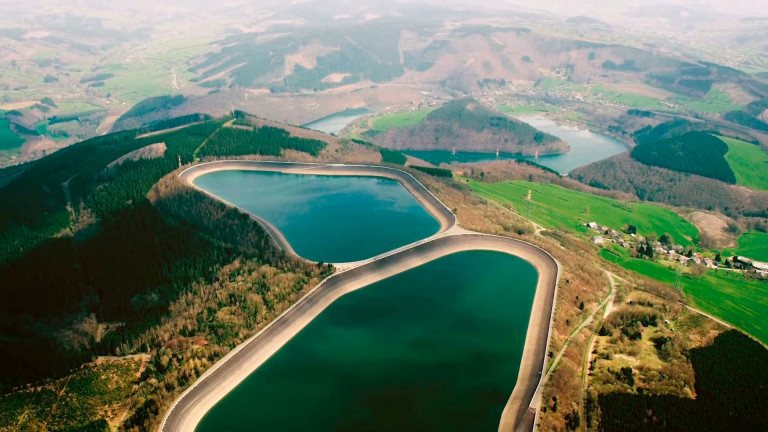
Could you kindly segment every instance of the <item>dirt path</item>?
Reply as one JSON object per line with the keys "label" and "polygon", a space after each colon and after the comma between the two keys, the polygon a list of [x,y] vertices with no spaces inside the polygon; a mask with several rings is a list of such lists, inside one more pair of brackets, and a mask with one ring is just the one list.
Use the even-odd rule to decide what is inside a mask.
{"label": "dirt path", "polygon": [[158,131],[150,132],[144,134],[136,135],[136,139],[146,138],[163,134],[180,130],[189,127],[200,124],[203,122],[195,122],[175,127]]}
{"label": "dirt path", "polygon": [[172,68],[171,71],[171,85],[172,89],[176,90],[180,89],[177,78],[176,68]]}
{"label": "dirt path", "polygon": [[[585,352],[583,355],[581,382],[581,391],[582,399],[579,408],[580,414],[582,419],[585,418],[585,411],[584,401],[586,397],[589,381],[589,377],[588,368],[592,361],[594,345],[596,341],[596,332],[593,330],[587,343]],[[611,273],[606,271],[610,286],[611,291],[606,299],[603,303],[604,307],[602,315],[603,320],[609,316],[613,308],[617,285],[616,280],[621,278]]]}
{"label": "dirt path", "polygon": [[[597,313],[607,308],[606,306],[613,301],[615,291],[614,290],[614,284],[610,283],[611,289],[609,293],[598,305],[569,335],[565,341],[561,349],[554,358],[541,382],[537,391],[533,398],[540,407],[542,396],[541,391],[551,376],[557,368],[565,353],[572,338],[583,330],[587,326],[593,322]],[[614,276],[610,273],[606,272],[609,276],[609,280],[612,280],[611,276]],[[518,428],[519,432],[522,429]]]}
{"label": "dirt path", "polygon": [[[209,140],[213,137],[219,132],[220,128],[218,128],[215,130],[194,150],[193,155],[193,160],[198,161],[199,159],[198,154],[201,149],[207,144]],[[234,119],[233,119],[223,125],[222,127],[228,127],[232,125],[234,121]]]}

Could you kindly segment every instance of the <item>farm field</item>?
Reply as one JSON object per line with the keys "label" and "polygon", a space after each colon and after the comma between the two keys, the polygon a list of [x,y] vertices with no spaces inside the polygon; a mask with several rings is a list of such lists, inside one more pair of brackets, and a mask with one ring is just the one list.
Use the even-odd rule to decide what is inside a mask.
{"label": "farm field", "polygon": [[[705,274],[698,277],[684,273],[681,278],[681,284],[688,302],[695,307],[722,319],[754,336],[764,343],[768,343],[768,323],[764,318],[768,313],[768,282],[743,278],[742,273],[723,270],[707,270]],[[609,249],[603,249],[599,252],[601,257],[626,269],[673,286],[677,278],[677,270],[657,262],[630,257],[629,250],[616,246]]]}
{"label": "farm field", "polygon": [[729,253],[740,255],[760,261],[768,262],[768,233],[754,232],[748,232],[740,235],[738,239],[738,248],[734,250],[728,250]]}
{"label": "farm field", "polygon": [[696,99],[681,95],[676,95],[667,101],[692,111],[705,114],[713,114],[737,110],[743,108],[731,100],[725,92],[713,88],[701,99]]}
{"label": "farm field", "polygon": [[541,105],[516,105],[514,106],[500,105],[496,106],[496,110],[510,116],[519,115],[531,115],[549,112],[547,108]]}
{"label": "farm field", "polygon": [[0,119],[0,152],[7,152],[17,154],[25,140],[15,134],[9,127],[10,122],[6,119]]}
{"label": "farm field", "polygon": [[743,186],[756,189],[768,190],[768,155],[757,145],[735,139],[724,137],[717,137],[728,145],[728,152],[725,157],[734,173],[736,177],[737,184]]}
{"label": "farm field", "polygon": [[594,93],[602,95],[611,102],[615,104],[638,109],[663,110],[667,110],[670,108],[663,104],[660,100],[650,97],[628,92],[623,92],[606,88],[599,84],[592,86],[591,91]]}
{"label": "farm field", "polygon": [[422,122],[433,109],[428,109],[419,111],[411,112],[396,113],[374,118],[370,121],[370,125],[371,129],[380,132],[393,128],[403,128],[416,125]]}
{"label": "farm field", "polygon": [[587,229],[580,227],[583,223],[592,221],[619,230],[630,224],[636,225],[639,234],[655,234],[659,236],[665,233],[672,235],[677,243],[686,246],[692,245],[699,236],[697,228],[689,222],[669,209],[652,204],[642,203],[628,203],[571,190],[556,185],[540,184],[524,181],[515,181],[500,183],[484,183],[470,180],[469,185],[477,193],[502,204],[512,204],[518,213],[524,215],[528,212],[527,195],[531,191],[530,219],[544,226],[552,228],[563,226],[567,229],[582,231]]}

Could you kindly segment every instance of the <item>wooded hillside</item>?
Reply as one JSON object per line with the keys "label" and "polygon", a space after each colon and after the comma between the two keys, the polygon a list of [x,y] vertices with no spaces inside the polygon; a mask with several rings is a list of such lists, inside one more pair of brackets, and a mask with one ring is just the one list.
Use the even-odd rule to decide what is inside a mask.
{"label": "wooded hillside", "polygon": [[638,161],[647,165],[656,166],[676,171],[699,175],[723,181],[732,184],[736,184],[736,178],[725,157],[729,147],[722,140],[710,134],[703,132],[690,132],[680,136],[641,144],[632,149],[632,157]]}
{"label": "wooded hillside", "polygon": [[540,131],[529,125],[482,106],[473,99],[464,99],[451,102],[428,114],[422,123],[404,128],[392,128],[382,132],[370,131],[366,133],[367,138],[380,146],[397,150],[449,150],[483,152],[521,153],[525,155],[560,153],[568,151],[568,146],[558,138]]}
{"label": "wooded hillside", "polygon": [[[225,120],[209,121],[168,133],[137,139],[135,131],[122,132],[79,143],[29,165],[26,170],[14,169],[12,180],[0,188],[0,363],[0,390],[65,373],[98,355],[113,355],[118,347],[128,343],[157,324],[167,312],[169,306],[194,283],[213,283],[220,268],[240,258],[288,269],[301,268],[275,247],[261,227],[243,214],[184,186],[155,196],[152,203],[146,198],[149,191],[161,178],[179,167],[179,163],[191,163],[196,150],[206,143],[205,153],[210,155],[259,154],[277,156],[286,148],[317,154],[326,143],[296,138],[276,128],[260,128],[253,132],[222,127]],[[109,164],[129,152],[160,141],[166,144],[166,153],[152,159],[128,160],[109,168]],[[244,140],[235,139],[233,132],[247,134]]]}

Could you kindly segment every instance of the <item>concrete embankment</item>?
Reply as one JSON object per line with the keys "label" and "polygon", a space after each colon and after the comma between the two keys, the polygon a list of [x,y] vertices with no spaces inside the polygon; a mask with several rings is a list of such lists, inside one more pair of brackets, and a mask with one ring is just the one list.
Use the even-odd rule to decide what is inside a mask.
{"label": "concrete embankment", "polygon": [[[196,165],[185,170],[180,173],[180,178],[194,187],[194,180],[198,177],[210,172],[226,170],[247,170],[277,172],[291,174],[317,175],[328,176],[364,176],[388,178],[400,182],[440,224],[440,233],[444,232],[456,225],[456,216],[409,173],[399,169],[379,166],[324,164],[262,161],[215,161]],[[260,222],[266,222],[254,215]]]}
{"label": "concrete embankment", "polygon": [[343,295],[447,255],[470,250],[489,250],[512,254],[528,261],[538,270],[539,277],[524,350],[516,386],[502,417],[503,430],[514,430],[514,425],[521,422],[528,411],[531,398],[539,383],[546,351],[549,328],[558,270],[558,264],[549,254],[534,246],[524,242],[508,238],[478,234],[449,234],[344,272],[336,274],[326,279],[301,300],[263,330],[220,361],[194,384],[174,405],[163,423],[162,431],[191,431],[214,405],[276,352],[327,307]]}
{"label": "concrete embankment", "polygon": [[[489,250],[515,255],[531,263],[536,269],[539,275],[516,385],[501,417],[499,429],[503,431],[532,430],[538,408],[533,396],[540,383],[545,365],[553,309],[560,269],[559,264],[551,255],[536,246],[519,240],[470,232],[456,226],[456,218],[445,206],[408,173],[400,170],[382,167],[239,161],[220,161],[196,166],[182,172],[180,176],[191,185],[196,177],[205,173],[220,170],[260,170],[319,175],[379,176],[398,180],[440,221],[441,231],[433,237],[359,263],[355,263],[346,270],[335,274],[324,280],[309,293],[256,335],[238,347],[217,363],[177,400],[165,417],[161,427],[162,431],[192,431],[210,409],[325,309],[342,295],[451,254],[473,250]],[[290,246],[278,229],[252,214],[268,230],[280,247],[292,253]]]}

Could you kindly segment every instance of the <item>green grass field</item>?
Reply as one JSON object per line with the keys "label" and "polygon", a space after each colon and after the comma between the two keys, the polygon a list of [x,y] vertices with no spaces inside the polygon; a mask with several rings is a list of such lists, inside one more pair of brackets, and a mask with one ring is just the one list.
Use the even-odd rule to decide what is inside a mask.
{"label": "green grass field", "polygon": [[760,261],[768,262],[768,233],[754,232],[748,232],[739,236],[738,241],[738,248],[734,250],[732,248],[726,251],[731,254],[740,255]]}
{"label": "green grass field", "polygon": [[17,154],[25,140],[14,133],[10,128],[10,122],[6,119],[0,119],[0,151]]}
{"label": "green grass field", "polygon": [[[741,273],[722,270],[708,270],[705,274],[699,277],[684,273],[681,278],[681,284],[688,302],[695,307],[720,318],[749,333],[764,342],[768,344],[768,322],[765,318],[768,314],[768,282],[764,281],[745,279]],[[674,285],[677,279],[676,268],[656,262],[631,257],[628,250],[614,245],[611,249],[602,249],[599,256],[629,270],[667,284]]]}
{"label": "green grass field", "polygon": [[516,181],[500,183],[486,183],[470,180],[469,184],[474,191],[485,197],[503,204],[512,204],[518,213],[526,217],[528,211],[526,197],[531,190],[530,219],[539,224],[551,228],[563,227],[570,230],[587,231],[579,225],[592,221],[619,230],[629,224],[634,224],[641,235],[670,233],[677,243],[687,246],[692,244],[698,239],[699,233],[695,226],[669,209],[657,205],[644,203],[628,203],[571,190],[555,185],[533,183],[524,181]]}
{"label": "green grass field", "polygon": [[712,114],[730,111],[738,110],[742,108],[740,105],[734,104],[725,92],[715,89],[711,89],[702,99],[696,99],[681,95],[677,95],[669,99],[669,102],[695,112],[707,114]]}
{"label": "green grass field", "polygon": [[100,111],[104,110],[104,108],[90,103],[86,101],[82,100],[72,100],[70,101],[56,101],[56,103],[60,110],[61,110],[60,115],[66,115],[83,113],[87,112]]}
{"label": "green grass field", "polygon": [[551,77],[545,77],[537,83],[537,87],[543,90],[551,90],[562,87],[570,86],[571,84],[569,81]]}
{"label": "green grass field", "polygon": [[433,109],[428,109],[419,111],[411,112],[396,113],[373,118],[371,121],[371,128],[376,131],[381,132],[393,128],[403,128],[416,125],[422,122],[429,113],[433,111]]}
{"label": "green grass field", "polygon": [[657,99],[632,93],[606,89],[599,84],[592,86],[591,91],[594,93],[601,95],[612,103],[632,108],[640,109],[659,110],[668,110],[670,108]]}
{"label": "green grass field", "polygon": [[529,115],[543,113],[549,112],[547,108],[541,105],[516,105],[514,106],[500,105],[496,106],[496,110],[504,114],[513,116],[516,115]]}
{"label": "green grass field", "polygon": [[759,146],[739,140],[725,137],[718,137],[727,144],[729,149],[726,158],[737,179],[737,184],[754,189],[768,190],[768,154]]}

